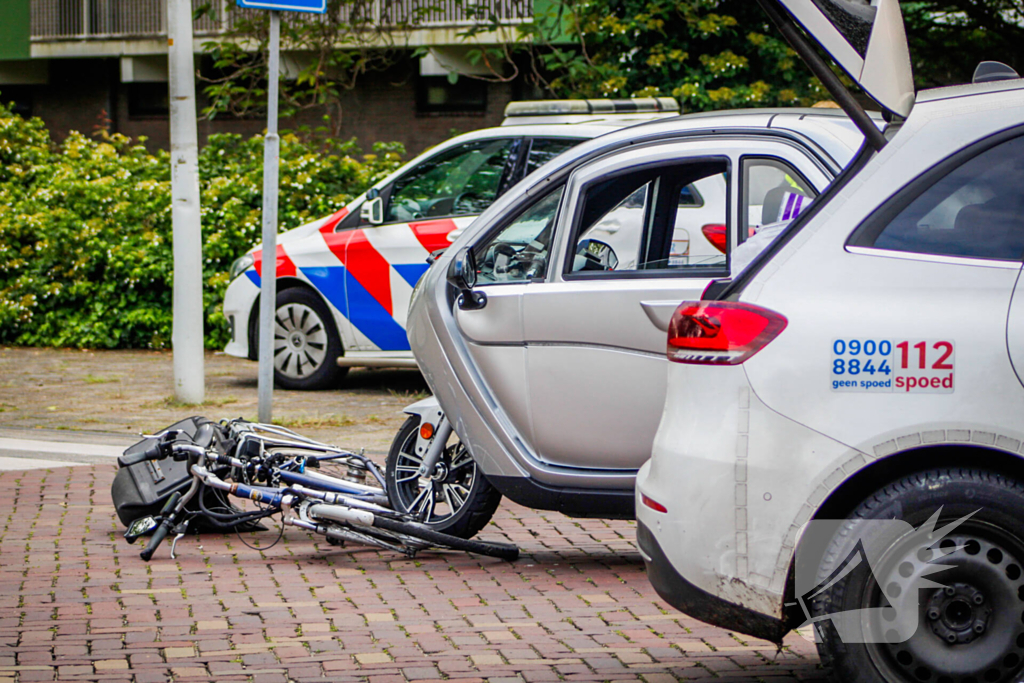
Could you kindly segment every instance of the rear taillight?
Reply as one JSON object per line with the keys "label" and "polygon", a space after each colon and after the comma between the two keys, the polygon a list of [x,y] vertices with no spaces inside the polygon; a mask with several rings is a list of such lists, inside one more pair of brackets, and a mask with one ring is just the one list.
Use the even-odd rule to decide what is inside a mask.
{"label": "rear taillight", "polygon": [[693,364],[732,365],[741,364],[763,348],[783,331],[788,324],[786,318],[770,310],[749,304],[710,301],[706,302],[683,302],[676,310],[671,320],[668,331],[667,355],[670,361]]}
{"label": "rear taillight", "polygon": [[701,230],[707,240],[716,248],[724,254],[727,250],[727,226],[720,224],[707,224],[702,227]]}

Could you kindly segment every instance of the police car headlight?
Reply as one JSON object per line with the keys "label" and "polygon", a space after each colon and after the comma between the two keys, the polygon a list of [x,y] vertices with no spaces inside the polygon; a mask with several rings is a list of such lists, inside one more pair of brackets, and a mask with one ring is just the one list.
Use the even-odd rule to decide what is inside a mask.
{"label": "police car headlight", "polygon": [[229,274],[230,280],[233,280],[253,265],[255,259],[254,258],[253,254],[246,254],[234,261],[230,269]]}

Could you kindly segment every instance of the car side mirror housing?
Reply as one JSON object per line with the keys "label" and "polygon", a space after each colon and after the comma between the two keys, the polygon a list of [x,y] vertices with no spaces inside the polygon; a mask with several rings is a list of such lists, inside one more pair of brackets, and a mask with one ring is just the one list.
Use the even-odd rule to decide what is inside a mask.
{"label": "car side mirror housing", "polygon": [[473,291],[477,281],[477,268],[475,256],[470,247],[464,247],[459,250],[449,266],[446,280],[459,291],[459,296],[457,302],[460,308],[464,310],[474,310],[482,308],[486,305],[487,298],[483,292],[477,292]]}
{"label": "car side mirror housing", "polygon": [[611,246],[604,242],[592,239],[584,239],[578,244],[573,266],[573,272],[586,271],[614,271],[619,262],[617,256]]}
{"label": "car side mirror housing", "polygon": [[124,535],[128,543],[132,544],[141,536],[150,533],[155,530],[159,523],[153,516],[147,516],[135,520],[130,524]]}
{"label": "car side mirror housing", "polygon": [[383,198],[377,193],[371,198],[367,192],[367,199],[362,205],[360,211],[360,216],[361,220],[372,225],[379,225],[383,223]]}

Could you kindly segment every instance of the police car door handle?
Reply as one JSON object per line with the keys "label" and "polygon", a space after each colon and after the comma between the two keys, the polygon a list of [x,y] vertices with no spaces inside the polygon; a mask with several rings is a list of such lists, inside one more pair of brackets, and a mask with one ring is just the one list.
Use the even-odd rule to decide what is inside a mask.
{"label": "police car door handle", "polygon": [[673,314],[681,302],[677,300],[666,301],[644,301],[640,303],[641,306],[653,325],[663,332],[667,332]]}

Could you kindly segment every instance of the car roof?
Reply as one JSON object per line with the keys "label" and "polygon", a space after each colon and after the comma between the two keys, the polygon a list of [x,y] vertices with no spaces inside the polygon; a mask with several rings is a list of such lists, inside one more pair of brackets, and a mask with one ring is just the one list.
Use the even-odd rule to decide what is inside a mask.
{"label": "car roof", "polygon": [[[750,109],[695,113],[643,123],[610,132],[599,139],[587,141],[560,155],[559,159],[577,158],[591,154],[600,148],[638,139],[655,139],[690,132],[712,132],[716,133],[760,131],[784,131],[809,140],[830,158],[837,170],[845,166],[863,143],[863,136],[842,110],[805,108],[776,108],[772,109]],[[886,125],[879,114],[873,119],[880,128]]]}
{"label": "car roof", "polygon": [[[587,140],[573,149],[559,156],[566,159],[592,153],[594,148],[638,137],[658,137],[693,131],[750,130],[784,130],[811,140],[841,169],[862,144],[863,137],[842,110],[819,108],[764,108],[692,113],[683,115],[667,115],[663,113],[641,113],[625,115],[587,116],[576,122],[555,123],[548,120],[543,123],[518,122],[514,125],[505,125],[483,129],[459,135],[425,151],[379,182],[375,186],[382,187],[428,157],[450,147],[472,141],[513,137],[561,137]],[[879,114],[876,119],[880,127],[885,125]]]}
{"label": "car roof", "polygon": [[957,85],[923,90],[917,94],[916,104],[939,102],[965,97],[1024,89],[1024,79],[1012,79],[1010,80],[996,81],[985,83]]}

